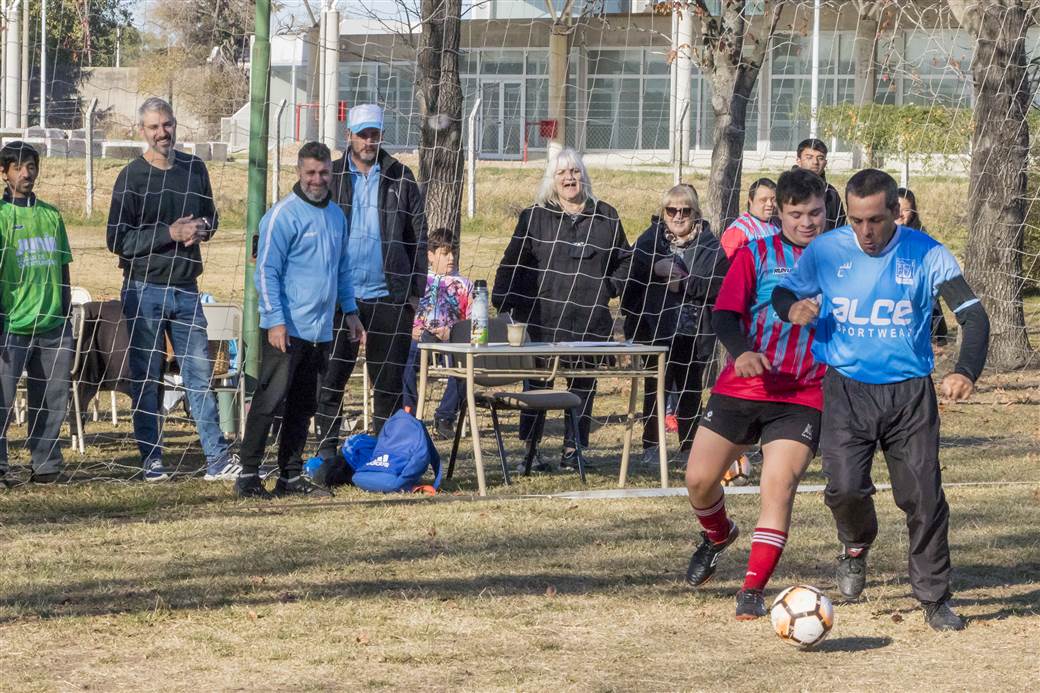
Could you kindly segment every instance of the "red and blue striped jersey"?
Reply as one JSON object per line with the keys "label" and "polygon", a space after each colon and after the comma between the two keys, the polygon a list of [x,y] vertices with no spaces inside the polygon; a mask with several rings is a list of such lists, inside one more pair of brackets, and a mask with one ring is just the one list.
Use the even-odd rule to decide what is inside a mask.
{"label": "red and blue striped jersey", "polygon": [[715,384],[712,392],[738,398],[763,401],[790,402],[823,410],[822,381],[825,367],[814,360],[811,350],[814,334],[814,327],[803,327],[782,321],[770,304],[773,290],[794,267],[804,249],[792,243],[782,233],[749,242],[747,246],[738,250],[724,279],[714,309],[740,313],[749,349],[765,354],[772,365],[771,370],[753,378],[744,378],[737,375],[731,358]]}
{"label": "red and blue striped jersey", "polygon": [[719,240],[728,260],[732,261],[737,251],[752,241],[771,236],[779,232],[779,227],[768,221],[763,221],[749,212],[745,212],[732,222],[726,229]]}

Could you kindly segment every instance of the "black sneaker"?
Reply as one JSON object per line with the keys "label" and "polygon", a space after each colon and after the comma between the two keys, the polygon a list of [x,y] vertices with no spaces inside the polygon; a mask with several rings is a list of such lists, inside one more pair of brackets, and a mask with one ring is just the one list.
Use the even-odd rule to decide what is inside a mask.
{"label": "black sneaker", "polygon": [[273,494],[276,497],[299,496],[303,496],[315,498],[330,498],[334,495],[331,490],[315,484],[302,475],[289,478],[281,476],[277,480]]}
{"label": "black sneaker", "polygon": [[836,580],[839,593],[847,600],[852,601],[859,599],[865,586],[867,569],[866,560],[868,549],[864,548],[856,555],[851,555],[846,548],[838,558],[838,563],[836,573]]}
{"label": "black sneaker", "polygon": [[450,419],[436,418],[435,417],[434,428],[436,434],[439,439],[449,441],[454,440],[456,426],[454,421]]}
{"label": "black sneaker", "polygon": [[272,498],[271,494],[264,487],[259,474],[255,473],[249,474],[240,474],[237,478],[234,485],[234,494],[238,499],[256,498],[268,500]]}
{"label": "black sneaker", "polygon": [[765,616],[767,613],[762,590],[743,589],[736,594],[736,620],[743,621],[753,620]]}
{"label": "black sneaker", "polygon": [[924,609],[926,622],[934,631],[959,631],[965,629],[965,622],[952,610],[947,601],[936,603],[921,603]]}
{"label": "black sneaker", "polygon": [[578,470],[578,460],[580,456],[582,466],[586,471],[594,469],[594,465],[590,463],[587,457],[582,453],[575,449],[565,449],[561,455],[560,466],[561,469],[571,469]]}
{"label": "black sneaker", "polygon": [[[545,460],[542,456],[540,452],[536,450],[532,459],[531,472],[549,472],[553,471],[552,463]],[[522,461],[516,465],[515,472],[522,475],[525,471],[526,463]]]}
{"label": "black sneaker", "polygon": [[701,532],[702,542],[691,558],[686,574],[686,582],[691,587],[698,587],[711,579],[715,572],[718,559],[722,552],[739,537],[739,527],[730,519],[730,531],[726,540],[717,544],[709,540],[706,532]]}
{"label": "black sneaker", "polygon": [[33,471],[30,475],[30,483],[35,484],[52,484],[56,483],[60,480],[61,476],[60,472],[42,473],[38,474]]}

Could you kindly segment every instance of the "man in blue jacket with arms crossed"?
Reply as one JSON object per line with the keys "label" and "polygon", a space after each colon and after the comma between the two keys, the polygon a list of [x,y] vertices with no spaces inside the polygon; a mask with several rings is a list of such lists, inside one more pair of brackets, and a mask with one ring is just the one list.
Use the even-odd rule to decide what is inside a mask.
{"label": "man in blue jacket with arms crossed", "polygon": [[270,497],[258,474],[273,420],[280,412],[283,416],[277,459],[280,473],[273,495],[332,495],[302,477],[302,455],[308,432],[308,424],[315,411],[318,382],[328,363],[335,308],[340,306],[351,341],[359,341],[364,333],[358,315],[348,259],[346,218],[338,205],[330,203],[331,153],[325,145],[310,141],[299,151],[297,168],[299,180],[290,194],[275,204],[261,220],[255,281],[258,293],[262,346],[259,381],[246,422],[241,451],[242,470],[234,488],[237,497]]}

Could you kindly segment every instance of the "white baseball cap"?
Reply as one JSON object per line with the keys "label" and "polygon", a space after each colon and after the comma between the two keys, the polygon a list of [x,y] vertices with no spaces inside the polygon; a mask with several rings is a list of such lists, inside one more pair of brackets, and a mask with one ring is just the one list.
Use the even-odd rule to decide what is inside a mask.
{"label": "white baseball cap", "polygon": [[383,109],[375,104],[361,104],[355,106],[350,109],[348,117],[348,129],[355,134],[369,128],[383,130]]}

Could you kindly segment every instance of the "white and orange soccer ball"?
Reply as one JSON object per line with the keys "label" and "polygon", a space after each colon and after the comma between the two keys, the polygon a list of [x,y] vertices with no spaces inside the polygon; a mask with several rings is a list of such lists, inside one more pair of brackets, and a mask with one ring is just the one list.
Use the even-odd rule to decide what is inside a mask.
{"label": "white and orange soccer ball", "polygon": [[750,482],[751,468],[751,464],[747,455],[742,455],[739,459],[733,462],[724,474],[722,482],[724,486],[742,486],[746,485]]}
{"label": "white and orange soccer ball", "polygon": [[829,598],[815,587],[800,585],[790,587],[779,593],[773,603],[770,614],[773,627],[780,638],[787,643],[804,649],[815,646],[826,638],[834,623],[833,607]]}

